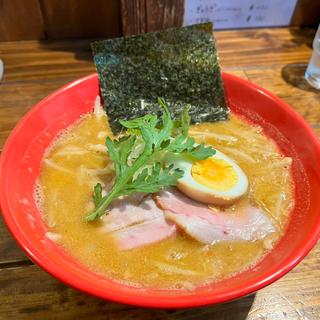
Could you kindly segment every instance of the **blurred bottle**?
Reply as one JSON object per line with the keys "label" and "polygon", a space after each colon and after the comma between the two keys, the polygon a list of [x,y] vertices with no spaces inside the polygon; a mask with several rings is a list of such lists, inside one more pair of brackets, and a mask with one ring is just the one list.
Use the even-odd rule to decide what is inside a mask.
{"label": "blurred bottle", "polygon": [[313,52],[306,71],[305,76],[306,79],[310,85],[317,89],[320,89],[320,24],[319,26],[313,42]]}

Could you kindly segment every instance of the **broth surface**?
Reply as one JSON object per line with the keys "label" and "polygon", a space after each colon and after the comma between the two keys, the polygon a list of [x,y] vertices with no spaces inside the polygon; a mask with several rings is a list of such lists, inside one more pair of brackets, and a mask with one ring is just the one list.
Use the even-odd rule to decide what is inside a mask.
{"label": "broth surface", "polygon": [[239,242],[235,241],[223,242],[212,245],[204,245],[181,233],[164,241],[141,248],[127,251],[118,251],[111,235],[101,232],[101,222],[87,223],[83,219],[93,207],[91,195],[96,182],[107,184],[112,178],[112,166],[107,157],[104,142],[107,135],[111,135],[106,116],[92,113],[85,116],[65,133],[61,135],[49,149],[43,161],[39,183],[43,195],[39,205],[50,230],[48,236],[56,241],[81,262],[96,272],[133,285],[162,288],[189,289],[210,282],[222,279],[244,270],[259,261],[281,235],[286,224],[293,204],[293,191],[290,170],[291,159],[283,157],[279,152],[274,142],[265,137],[259,127],[254,127],[235,115],[231,115],[230,120],[225,122],[199,124],[190,128],[190,135],[194,136],[197,142],[203,142],[214,147],[236,161],[246,174],[250,184],[248,195],[234,205],[234,208],[247,202],[259,207],[271,218],[277,231],[269,235],[265,239],[253,242]]}

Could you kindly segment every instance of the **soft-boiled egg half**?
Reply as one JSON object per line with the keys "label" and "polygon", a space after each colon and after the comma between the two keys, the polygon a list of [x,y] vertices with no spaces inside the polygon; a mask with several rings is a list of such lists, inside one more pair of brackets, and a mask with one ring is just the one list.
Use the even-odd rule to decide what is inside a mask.
{"label": "soft-boiled egg half", "polygon": [[216,150],[216,154],[204,160],[200,160],[193,162],[178,157],[172,159],[174,166],[183,170],[185,175],[178,181],[178,189],[191,198],[198,201],[209,204],[224,205],[229,205],[233,203],[245,194],[248,188],[248,181],[247,177],[243,171],[234,161],[224,154]]}

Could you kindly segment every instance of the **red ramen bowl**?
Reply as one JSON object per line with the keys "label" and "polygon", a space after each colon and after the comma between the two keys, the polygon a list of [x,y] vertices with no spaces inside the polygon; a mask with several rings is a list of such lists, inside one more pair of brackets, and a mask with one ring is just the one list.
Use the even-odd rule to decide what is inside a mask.
{"label": "red ramen bowl", "polygon": [[320,172],[319,168],[320,158],[320,143],[305,121],[288,105],[262,88],[229,74],[224,74],[223,77],[230,108],[253,123],[259,124],[267,135],[276,141],[282,152],[294,159],[292,172],[295,183],[295,195],[296,203],[284,235],[274,248],[259,263],[248,270],[225,280],[190,291],[166,290],[147,288],[142,289],[123,284],[97,274],[81,264],[60,246],[46,237],[47,227],[42,219],[33,197],[35,183],[39,172],[41,160],[46,149],[61,130],[69,126],[83,114],[92,110],[95,98],[99,93],[97,74],[93,74],[71,83],[55,92],[34,106],[15,128],[6,143],[1,157],[0,198],[3,216],[13,236],[29,257],[45,270],[68,285],[98,297],[123,303],[147,307],[168,308],[194,307],[223,302],[238,298],[258,290],[280,278],[293,268],[311,249],[316,243],[320,234]]}

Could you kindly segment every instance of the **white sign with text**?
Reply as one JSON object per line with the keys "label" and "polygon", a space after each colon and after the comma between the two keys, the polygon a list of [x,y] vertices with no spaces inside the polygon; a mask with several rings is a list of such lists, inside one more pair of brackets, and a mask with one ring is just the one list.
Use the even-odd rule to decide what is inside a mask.
{"label": "white sign with text", "polygon": [[216,29],[245,28],[256,27],[279,26],[287,26],[290,22],[297,0],[215,0],[185,0],[184,21],[184,25],[188,25],[212,21]]}

